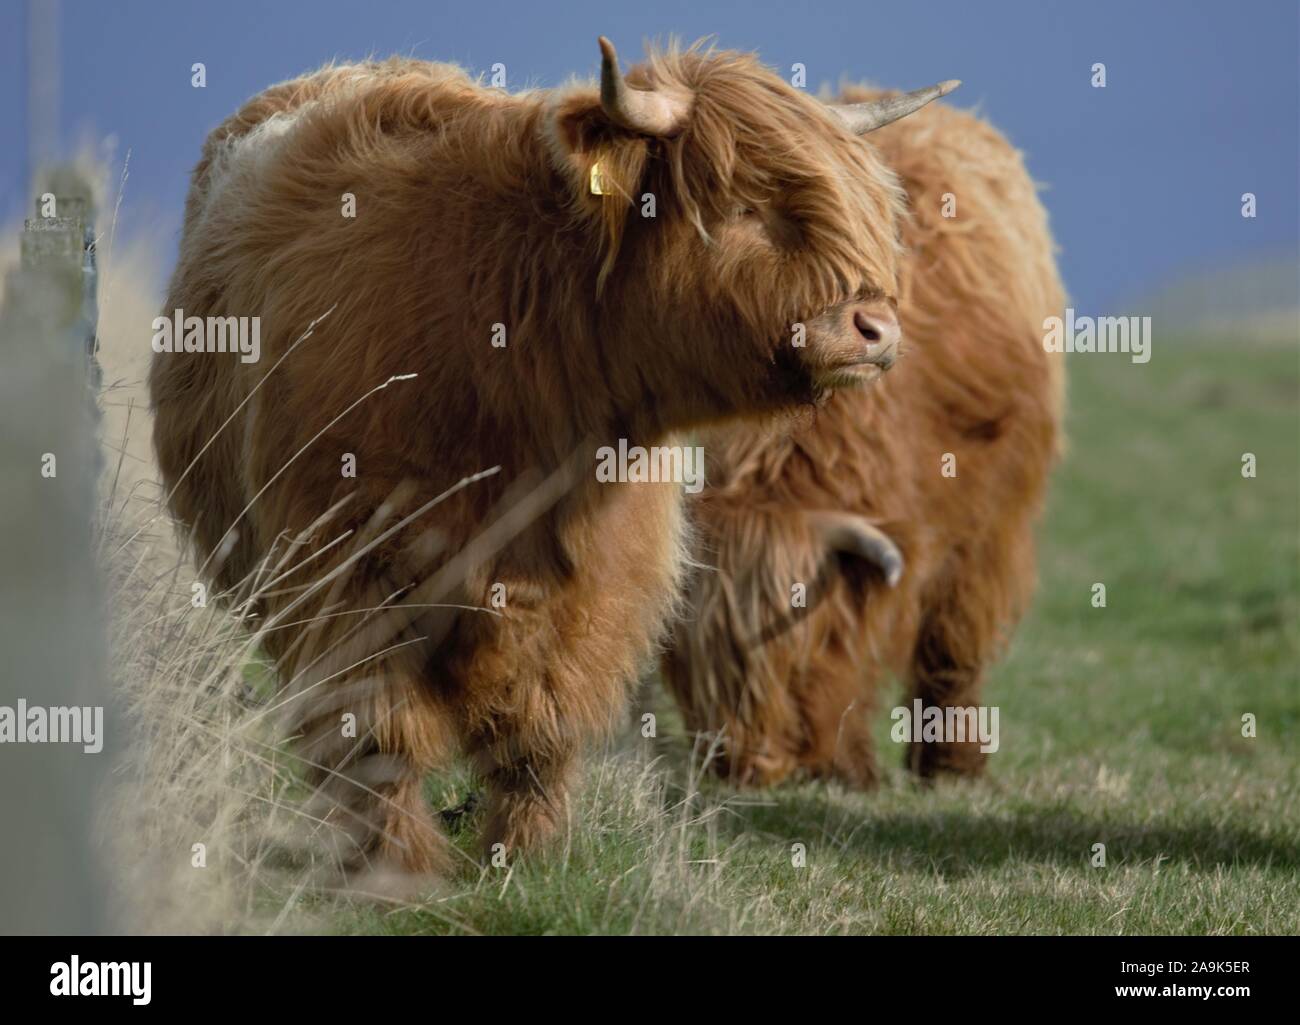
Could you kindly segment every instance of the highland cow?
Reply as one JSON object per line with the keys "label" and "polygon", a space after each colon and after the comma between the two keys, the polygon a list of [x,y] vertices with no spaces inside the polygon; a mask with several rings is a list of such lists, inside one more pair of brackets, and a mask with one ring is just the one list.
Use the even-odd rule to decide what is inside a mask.
{"label": "highland cow", "polygon": [[[866,788],[878,778],[871,736],[872,713],[890,673],[908,682],[907,707],[950,709],[978,704],[983,676],[1031,594],[1035,572],[1033,532],[1058,445],[1065,389],[1061,357],[1045,351],[1042,327],[1064,304],[1045,213],[1017,152],[989,124],[937,104],[870,137],[875,177],[892,171],[908,194],[902,236],[906,251],[897,282],[876,278],[898,301],[898,365],[867,387],[837,391],[808,421],[787,432],[720,426],[703,435],[709,487],[690,503],[703,568],[690,579],[687,606],[663,670],[690,729],[720,736],[717,769],[742,784],[771,784],[797,771]],[[986,761],[978,742],[945,739],[907,745],[906,764],[923,778],[941,771],[976,773]],[[884,237],[893,227],[879,221],[863,228]],[[851,99],[874,100],[881,96],[855,87]]]}
{"label": "highland cow", "polygon": [[598,481],[595,455],[603,446],[675,446],[694,428],[806,405],[879,362],[896,272],[898,192],[890,174],[855,134],[900,116],[943,91],[832,111],[742,54],[694,50],[658,52],[625,76],[604,39],[601,82],[513,95],[480,87],[456,67],[408,60],[329,68],[261,93],[210,135],[192,180],[181,247],[165,314],[260,317],[261,362],[202,352],[159,353],[151,370],[156,446],[172,512],[192,535],[198,558],[274,659],[324,819],[341,828],[345,865],[434,873],[445,866],[447,847],[420,792],[424,774],[459,752],[469,757],[488,787],[486,842],[514,853],[542,842],[566,820],[570,782],[581,748],[620,717],[629,687],[665,629],[681,575],[685,539],[680,485]]}

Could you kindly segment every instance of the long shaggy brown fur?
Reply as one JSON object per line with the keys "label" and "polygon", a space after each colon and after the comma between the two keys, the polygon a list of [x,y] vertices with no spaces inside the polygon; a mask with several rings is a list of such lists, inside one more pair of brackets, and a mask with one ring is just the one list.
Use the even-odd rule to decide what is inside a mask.
{"label": "long shaggy brown fur", "polygon": [[[436,871],[446,849],[419,792],[422,775],[460,750],[474,760],[491,790],[486,841],[517,851],[547,838],[566,817],[566,790],[579,749],[623,712],[627,688],[663,630],[678,583],[684,538],[678,486],[595,483],[596,446],[674,444],[684,431],[813,401],[815,345],[792,347],[789,326],[858,297],[896,292],[898,189],[878,159],[819,105],[743,54],[668,50],[628,74],[631,86],[668,88],[691,98],[683,131],[663,140],[617,129],[603,113],[595,85],[512,95],[479,87],[455,67],[407,60],[326,69],[262,92],[211,134],[192,179],[181,250],[164,313],[261,317],[262,361],[247,366],[227,354],[158,354],[151,371],[156,446],[174,514],[192,532],[199,561],[236,608],[249,613],[278,669],[326,819],[342,827],[347,862]],[[611,195],[593,195],[588,184],[596,161]],[[754,213],[782,218],[778,245]],[[356,218],[340,216],[347,193],[356,196]],[[356,457],[356,479],[339,472],[347,454]],[[640,213],[647,193],[658,201],[653,219]]]}
{"label": "long shaggy brown fur", "polygon": [[[692,578],[687,612],[677,627],[664,674],[692,729],[722,734],[720,769],[740,782],[768,785],[797,770],[866,787],[877,778],[869,725],[886,675],[897,672],[927,707],[977,705],[983,674],[1023,609],[1035,582],[1034,527],[1060,438],[1065,383],[1060,358],[1043,351],[1043,320],[1064,305],[1045,215],[1018,153],[992,127],[976,117],[936,104],[868,136],[883,163],[896,173],[908,196],[899,313],[904,337],[903,360],[871,388],[837,392],[811,421],[788,433],[722,427],[705,436],[710,487],[691,505],[703,568]],[[896,589],[855,560],[837,561],[806,514],[820,509],[862,514],[890,535],[904,554],[906,570]],[[979,771],[984,761],[976,743],[909,744],[908,765],[919,774]],[[796,583],[808,588],[807,613],[790,607]],[[844,98],[852,103],[877,95],[855,86]],[[941,473],[947,454],[955,458],[955,477]],[[942,216],[948,197],[955,201],[955,217]]]}

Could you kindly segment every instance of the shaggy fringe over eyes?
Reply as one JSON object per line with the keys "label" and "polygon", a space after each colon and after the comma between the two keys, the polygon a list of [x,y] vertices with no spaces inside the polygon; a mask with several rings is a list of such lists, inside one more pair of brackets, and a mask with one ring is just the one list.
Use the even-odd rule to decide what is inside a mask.
{"label": "shaggy fringe over eyes", "polygon": [[[738,208],[773,209],[792,225],[795,244],[726,266],[717,284],[719,291],[741,299],[741,307],[767,312],[779,302],[783,321],[809,319],[833,305],[867,294],[894,294],[901,247],[897,228],[905,209],[905,192],[867,143],[851,135],[816,100],[793,89],[751,55],[714,49],[699,43],[683,50],[677,43],[652,53],[626,77],[635,88],[663,88],[692,96],[691,112],[680,136],[664,140],[630,137],[593,117],[570,122],[570,145],[599,161],[605,179],[615,193],[599,206],[605,252],[600,279],[602,283],[615,265],[641,195],[647,191],[710,245],[717,245],[716,228],[730,222]],[[657,266],[662,277],[679,270],[671,260]],[[783,281],[779,296],[772,293],[773,274]],[[661,278],[660,285],[669,293],[673,282]]]}

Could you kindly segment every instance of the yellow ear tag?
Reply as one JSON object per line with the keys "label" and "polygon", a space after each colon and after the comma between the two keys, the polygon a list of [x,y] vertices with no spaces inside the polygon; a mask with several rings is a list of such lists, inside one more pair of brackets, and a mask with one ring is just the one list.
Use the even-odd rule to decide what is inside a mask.
{"label": "yellow ear tag", "polygon": [[609,194],[609,190],[605,187],[605,183],[599,162],[593,162],[590,172],[590,192],[594,195],[604,195]]}

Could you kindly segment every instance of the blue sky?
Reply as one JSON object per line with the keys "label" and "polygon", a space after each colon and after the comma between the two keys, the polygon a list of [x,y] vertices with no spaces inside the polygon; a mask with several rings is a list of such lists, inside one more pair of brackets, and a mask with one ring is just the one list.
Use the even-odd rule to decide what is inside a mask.
{"label": "blue sky", "polygon": [[[67,146],[91,133],[116,136],[119,157],[130,151],[130,171],[118,231],[161,230],[173,248],[190,169],[206,132],[257,90],[333,59],[399,53],[460,63],[476,72],[504,62],[510,88],[557,84],[572,74],[596,71],[596,35],[609,34],[627,62],[648,38],[716,36],[722,46],[752,50],[786,75],[796,61],[807,66],[809,88],[845,76],[909,89],[953,76],[965,80],[954,101],[979,107],[1025,151],[1032,174],[1045,185],[1066,280],[1077,306],[1085,312],[1132,299],[1191,273],[1262,259],[1295,257],[1300,236],[1300,5],[1294,0],[1063,3],[1014,0],[873,3],[866,0],[624,3],[442,2],[438,0],[350,0],[185,2],[64,0],[61,6],[62,73],[60,135]],[[26,3],[0,0],[0,137],[17,145],[0,145],[0,215],[7,220],[26,210]],[[190,65],[199,60],[207,66],[207,89],[190,88]],[[1259,213],[1253,221],[1240,217],[1240,195],[1255,192]],[[1107,88],[1089,85],[1093,62],[1106,63]]]}

